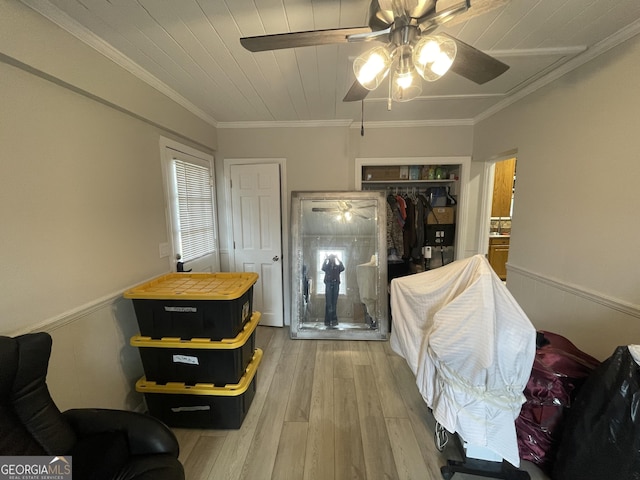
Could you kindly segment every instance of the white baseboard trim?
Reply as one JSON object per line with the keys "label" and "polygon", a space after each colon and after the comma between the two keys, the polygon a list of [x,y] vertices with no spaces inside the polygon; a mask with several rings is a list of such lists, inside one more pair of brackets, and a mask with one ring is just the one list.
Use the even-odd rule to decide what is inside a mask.
{"label": "white baseboard trim", "polygon": [[610,296],[575,285],[566,283],[559,280],[536,273],[524,268],[508,263],[507,264],[508,279],[511,273],[524,276],[557,289],[561,290],[580,297],[592,302],[597,303],[606,307],[640,319],[640,305],[633,304]]}

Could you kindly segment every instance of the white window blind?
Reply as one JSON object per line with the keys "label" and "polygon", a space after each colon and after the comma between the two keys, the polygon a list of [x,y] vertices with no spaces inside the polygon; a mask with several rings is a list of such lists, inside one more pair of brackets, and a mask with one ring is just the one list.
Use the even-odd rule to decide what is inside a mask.
{"label": "white window blind", "polygon": [[208,168],[174,158],[172,162],[175,181],[178,222],[177,246],[184,263],[215,252],[215,227],[211,180],[211,176]]}

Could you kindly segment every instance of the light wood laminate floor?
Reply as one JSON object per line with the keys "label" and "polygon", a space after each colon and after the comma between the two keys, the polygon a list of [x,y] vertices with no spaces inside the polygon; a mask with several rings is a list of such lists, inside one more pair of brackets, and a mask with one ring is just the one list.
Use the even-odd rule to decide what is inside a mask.
{"label": "light wood laminate floor", "polygon": [[[185,467],[187,480],[275,479],[279,480],[406,479],[441,480],[440,466],[446,464],[446,459],[460,459],[458,451],[452,440],[442,453],[435,448],[433,418],[417,389],[414,378],[404,359],[392,352],[388,342],[366,341],[290,340],[288,328],[257,327],[256,345],[265,352],[257,373],[257,392],[241,428],[234,430],[174,429],[181,446],[180,459]],[[532,480],[547,480],[546,476],[534,465],[523,461],[521,468],[530,472]],[[452,480],[478,479],[482,477],[456,473]]]}

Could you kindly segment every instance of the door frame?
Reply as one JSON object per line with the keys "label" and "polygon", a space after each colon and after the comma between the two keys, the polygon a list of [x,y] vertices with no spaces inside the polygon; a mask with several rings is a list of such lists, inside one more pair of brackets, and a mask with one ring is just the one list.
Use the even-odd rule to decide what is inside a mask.
{"label": "door frame", "polygon": [[364,157],[355,159],[355,190],[363,190],[362,168],[365,166],[372,166],[389,165],[393,166],[424,165],[460,165],[460,177],[458,183],[458,205],[456,216],[455,253],[454,259],[459,260],[469,256],[466,246],[467,242],[467,233],[471,226],[470,224],[472,220],[469,215],[469,187],[472,156],[436,156],[432,157],[401,157],[379,158],[370,158]]}
{"label": "door frame", "polygon": [[177,264],[175,248],[173,236],[173,225],[174,221],[169,203],[170,179],[170,175],[167,169],[168,162],[170,161],[169,149],[183,153],[208,163],[212,181],[213,209],[215,217],[216,253],[216,257],[217,271],[220,267],[220,247],[218,225],[218,215],[216,196],[216,185],[214,155],[199,150],[166,137],[160,136],[159,140],[161,167],[163,182],[165,217],[167,229],[167,243],[160,246],[161,254],[164,253],[163,248],[165,244],[169,250],[168,254],[169,260],[169,272],[175,272]]}
{"label": "door frame", "polygon": [[225,203],[225,211],[227,230],[226,234],[228,250],[228,263],[230,266],[235,264],[235,249],[232,248],[234,240],[233,233],[233,222],[231,204],[232,199],[231,190],[231,176],[230,171],[232,166],[237,165],[243,165],[266,164],[271,163],[279,165],[280,175],[280,192],[281,224],[280,228],[282,249],[282,266],[283,270],[282,281],[284,325],[289,327],[291,319],[290,305],[291,293],[289,289],[290,279],[289,230],[289,205],[287,193],[286,168],[286,158],[225,158],[223,161],[223,172]]}
{"label": "door frame", "polygon": [[484,162],[484,177],[483,181],[484,189],[481,196],[481,206],[479,212],[480,218],[478,236],[478,253],[488,255],[489,245],[489,235],[494,183],[495,167],[496,163],[513,158],[517,159],[518,153],[517,148],[490,158]]}

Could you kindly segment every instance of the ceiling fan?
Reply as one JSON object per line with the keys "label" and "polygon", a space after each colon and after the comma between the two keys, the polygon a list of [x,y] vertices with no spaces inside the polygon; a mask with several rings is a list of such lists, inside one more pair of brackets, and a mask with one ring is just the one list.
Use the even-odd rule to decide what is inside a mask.
{"label": "ceiling fan", "polygon": [[389,98],[399,102],[408,101],[420,95],[422,88],[421,78],[431,82],[437,80],[449,70],[478,84],[483,84],[503,74],[510,66],[445,33],[432,33],[441,26],[466,20],[506,4],[510,0],[370,0],[368,26],[318,30],[246,37],[240,39],[241,44],[249,51],[256,52],[306,46],[314,46],[350,42],[384,42],[354,59],[353,67],[356,79],[344,98],[345,102],[363,100],[369,92],[377,88],[392,71]]}
{"label": "ceiling fan", "polygon": [[361,205],[355,206],[349,202],[337,201],[336,203],[336,207],[312,207],[312,212],[316,212],[335,213],[343,221],[350,221],[353,216],[355,216],[367,220],[372,219],[358,211],[358,210],[375,207],[378,205]]}

